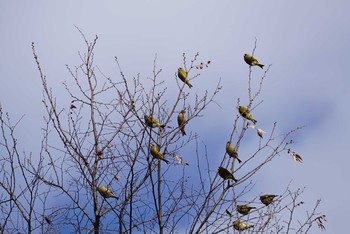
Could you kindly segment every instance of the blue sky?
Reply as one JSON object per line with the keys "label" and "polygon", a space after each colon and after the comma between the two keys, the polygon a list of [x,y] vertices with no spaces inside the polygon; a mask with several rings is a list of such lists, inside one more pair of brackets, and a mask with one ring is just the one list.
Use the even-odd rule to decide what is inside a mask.
{"label": "blue sky", "polygon": [[[350,40],[349,14],[350,2],[345,0],[329,1],[324,0],[294,1],[153,1],[12,1],[0,0],[0,50],[2,54],[0,64],[0,103],[15,119],[26,114],[20,126],[19,135],[21,147],[28,151],[38,152],[40,145],[43,110],[41,84],[31,51],[31,42],[35,42],[42,66],[55,93],[61,103],[70,103],[65,97],[62,81],[70,78],[64,64],[76,65],[80,62],[78,52],[84,50],[84,43],[74,25],[80,28],[89,39],[99,35],[95,61],[106,74],[117,76],[118,72],[115,65],[114,56],[118,57],[126,77],[132,77],[140,73],[143,77],[151,76],[155,54],[157,54],[157,66],[163,69],[163,77],[173,77],[178,67],[182,65],[182,53],[186,52],[189,58],[199,51],[202,61],[211,60],[212,63],[200,80],[194,82],[193,90],[213,89],[220,78],[223,89],[216,99],[222,108],[213,105],[205,112],[205,117],[188,126],[188,130],[199,132],[203,141],[209,141],[215,145],[224,145],[230,133],[227,126],[231,126],[237,99],[247,103],[246,91],[248,67],[243,60],[243,53],[251,53],[257,37],[256,57],[265,65],[273,64],[266,79],[260,101],[264,101],[253,113],[267,132],[274,122],[278,121],[278,131],[282,133],[299,126],[308,125],[296,137],[295,150],[304,158],[304,164],[293,163],[287,156],[278,158],[274,172],[266,169],[261,172],[262,180],[274,182],[264,184],[264,188],[275,189],[274,183],[286,184],[293,178],[292,186],[306,187],[305,202],[322,198],[321,210],[326,214],[328,220],[325,233],[342,233],[347,220],[349,210],[348,199],[349,190],[346,179],[350,178],[348,150],[350,135],[349,117],[350,83],[347,68]],[[258,79],[264,72],[258,68],[253,70],[253,76]],[[212,138],[211,134],[214,130],[222,133],[222,137]],[[216,123],[207,124],[213,117],[219,118]],[[210,152],[221,151],[214,147]]]}

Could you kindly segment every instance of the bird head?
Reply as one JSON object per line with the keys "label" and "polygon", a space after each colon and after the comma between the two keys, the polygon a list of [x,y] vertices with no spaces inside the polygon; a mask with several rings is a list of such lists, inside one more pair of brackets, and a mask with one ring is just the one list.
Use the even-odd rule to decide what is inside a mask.
{"label": "bird head", "polygon": [[249,111],[248,107],[249,109],[248,105],[247,107],[243,106],[239,106],[238,109],[240,112],[249,112]]}

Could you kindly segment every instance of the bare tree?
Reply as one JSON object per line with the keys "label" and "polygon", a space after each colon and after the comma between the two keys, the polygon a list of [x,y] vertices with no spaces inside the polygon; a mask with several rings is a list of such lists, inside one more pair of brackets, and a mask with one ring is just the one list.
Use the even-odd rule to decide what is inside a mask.
{"label": "bare tree", "polygon": [[41,171],[43,167],[43,159],[34,157],[30,153],[29,155],[19,150],[18,143],[15,132],[23,116],[16,122],[12,124],[9,113],[4,113],[0,105],[0,123],[1,133],[0,148],[1,156],[0,160],[1,164],[1,171],[0,190],[1,188],[0,205],[1,213],[0,217],[1,223],[0,229],[1,233],[30,233],[41,230],[44,223],[44,216],[40,211],[44,206],[49,193],[41,190],[41,180],[31,171]]}
{"label": "bare tree", "polygon": [[[300,197],[304,189],[292,190],[290,185],[281,185],[283,192],[267,205],[261,204],[258,193],[252,201],[245,198],[254,188],[254,176],[261,168],[266,167],[278,155],[290,153],[296,155],[291,149],[293,133],[302,128],[294,129],[281,136],[274,135],[278,123],[273,124],[265,141],[260,140],[255,150],[249,157],[239,158],[239,150],[247,131],[257,131],[257,137],[261,137],[264,131],[251,123],[244,114],[238,112],[233,121],[231,135],[226,138],[235,150],[227,154],[224,145],[221,165],[213,165],[207,154],[207,148],[217,146],[201,144],[197,133],[188,130],[188,126],[212,104],[216,104],[215,97],[222,89],[220,82],[211,90],[204,90],[202,95],[189,91],[192,85],[210,65],[210,61],[200,61],[198,52],[190,61],[183,53],[183,68],[174,74],[173,79],[162,79],[162,70],[157,68],[157,56],[155,56],[152,77],[143,78],[139,75],[131,78],[125,76],[116,56],[115,63],[120,76],[116,78],[105,75],[94,63],[94,53],[98,36],[90,42],[78,28],[84,40],[87,50],[80,54],[81,65],[73,67],[65,65],[72,81],[64,81],[64,87],[72,103],[61,108],[41,66],[33,42],[32,49],[42,83],[45,113],[42,146],[39,161],[36,165],[31,157],[26,157],[27,162],[22,162],[16,149],[16,142],[13,133],[14,127],[1,114],[2,136],[1,146],[7,149],[7,157],[3,157],[4,162],[11,165],[11,170],[3,166],[4,179],[0,183],[8,198],[1,200],[2,218],[2,230],[9,231],[19,227],[29,233],[38,230],[48,233],[67,231],[79,233],[130,233],[134,232],[149,233],[176,233],[184,230],[188,233],[227,233],[247,231],[254,233],[307,233],[314,222],[322,226],[323,216],[317,211],[320,201],[316,202],[314,209],[307,214],[304,220],[295,220],[295,214],[303,204]],[[254,93],[252,80],[253,70],[251,66],[248,75],[248,103],[243,104],[237,99],[237,106],[245,106],[251,113],[262,103],[257,101],[270,67],[268,65]],[[197,161],[196,165],[188,165],[186,157],[180,153],[193,145]],[[235,208],[242,203],[256,206],[244,216]],[[25,180],[25,188],[15,189],[15,181],[20,176]],[[175,84],[177,88],[175,93],[166,88]],[[218,166],[227,174],[217,173]],[[15,224],[13,220],[21,220],[21,225]],[[238,171],[241,178],[235,178]],[[238,221],[244,223],[239,226]]]}

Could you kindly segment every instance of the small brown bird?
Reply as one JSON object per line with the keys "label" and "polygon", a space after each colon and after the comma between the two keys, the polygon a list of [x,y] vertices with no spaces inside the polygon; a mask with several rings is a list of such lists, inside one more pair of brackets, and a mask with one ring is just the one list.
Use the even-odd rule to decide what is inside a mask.
{"label": "small brown bird", "polygon": [[288,149],[288,153],[292,156],[292,159],[296,162],[301,162],[302,164],[303,160],[300,155],[293,151],[290,150],[292,149]]}
{"label": "small brown bird", "polygon": [[242,222],[238,220],[236,220],[233,224],[234,229],[239,230],[237,231],[242,231],[247,229],[252,228],[255,226],[253,225],[249,225],[246,223]]}
{"label": "small brown bird", "polygon": [[98,193],[99,192],[102,197],[107,198],[113,198],[118,199],[118,197],[113,194],[111,190],[110,191],[107,187],[100,185],[102,186],[98,186],[97,189]]}
{"label": "small brown bird", "polygon": [[226,153],[231,157],[237,159],[237,160],[240,164],[242,161],[238,158],[238,154],[236,150],[233,145],[232,145],[230,141],[228,141],[226,145]]}
{"label": "small brown bird", "polygon": [[250,212],[251,209],[256,209],[256,207],[252,207],[247,205],[237,205],[236,207],[237,211],[241,214],[246,215]]}
{"label": "small brown bird", "polygon": [[158,127],[163,128],[167,125],[161,125],[155,118],[145,115],[144,114],[144,119],[147,126],[151,128],[152,128]]}
{"label": "small brown bird", "polygon": [[274,198],[278,196],[279,195],[271,195],[268,194],[260,196],[260,199],[263,204],[267,206],[273,202]]}
{"label": "small brown bird", "polygon": [[228,170],[222,167],[218,167],[218,172],[219,176],[225,180],[230,179],[234,180],[236,183],[238,180],[234,178],[233,174]]}
{"label": "small brown bird", "polygon": [[248,54],[244,54],[244,60],[248,65],[253,66],[258,66],[263,69],[264,65],[259,63],[257,59],[252,56]]}
{"label": "small brown bird", "polygon": [[187,120],[186,119],[186,109],[183,109],[179,114],[177,119],[178,123],[178,125],[182,133],[182,135],[186,135],[185,129],[185,125]]}
{"label": "small brown bird", "polygon": [[242,117],[251,121],[255,124],[258,122],[252,117],[252,116],[247,108],[243,106],[239,106],[239,109],[238,107],[239,112]]}
{"label": "small brown bird", "polygon": [[188,73],[181,67],[179,67],[178,70],[178,76],[180,80],[189,86],[189,88],[193,87],[190,83],[187,78]]}
{"label": "small brown bird", "polygon": [[152,144],[150,148],[150,152],[151,154],[154,158],[159,159],[165,161],[168,165],[169,161],[165,159],[164,155],[159,151],[158,147],[156,147],[156,146]]}

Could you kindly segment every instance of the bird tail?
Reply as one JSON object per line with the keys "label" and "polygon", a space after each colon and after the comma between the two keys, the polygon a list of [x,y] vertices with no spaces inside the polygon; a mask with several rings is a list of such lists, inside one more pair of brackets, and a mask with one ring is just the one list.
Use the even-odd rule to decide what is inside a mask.
{"label": "bird tail", "polygon": [[257,64],[257,66],[259,66],[262,70],[265,65],[261,64]]}
{"label": "bird tail", "polygon": [[192,88],[194,86],[192,85],[187,81],[186,84],[190,87],[188,88]]}
{"label": "bird tail", "polygon": [[257,122],[258,121],[252,118],[251,120],[255,125]]}
{"label": "bird tail", "polygon": [[166,127],[165,123],[164,125],[160,125],[160,128],[164,129]]}
{"label": "bird tail", "polygon": [[181,127],[180,125],[180,130],[182,134],[182,136],[186,135],[186,133],[184,125],[182,125]]}
{"label": "bird tail", "polygon": [[236,158],[239,163],[243,162],[237,157],[238,158]]}

